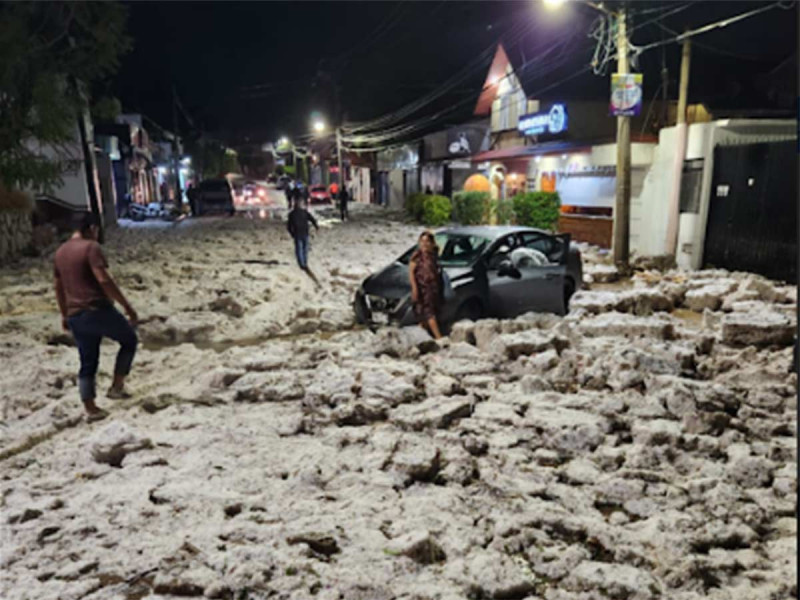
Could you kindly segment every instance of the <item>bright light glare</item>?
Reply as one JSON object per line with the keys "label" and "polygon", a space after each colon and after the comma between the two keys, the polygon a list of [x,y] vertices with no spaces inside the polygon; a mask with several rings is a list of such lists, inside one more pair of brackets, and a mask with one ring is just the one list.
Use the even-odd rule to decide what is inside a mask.
{"label": "bright light glare", "polygon": [[325,125],[323,121],[319,120],[314,122],[313,127],[315,132],[321,132],[325,129]]}
{"label": "bright light glare", "polygon": [[567,0],[543,0],[545,7],[552,10],[556,10],[565,4]]}
{"label": "bright light glare", "polygon": [[279,139],[279,145],[287,145],[288,143],[288,138],[284,136]]}
{"label": "bright light glare", "polygon": [[562,158],[563,160],[567,160],[568,156],[567,154],[562,154]]}
{"label": "bright light glare", "polygon": [[535,158],[535,162],[539,163],[541,160],[541,156],[536,156]]}

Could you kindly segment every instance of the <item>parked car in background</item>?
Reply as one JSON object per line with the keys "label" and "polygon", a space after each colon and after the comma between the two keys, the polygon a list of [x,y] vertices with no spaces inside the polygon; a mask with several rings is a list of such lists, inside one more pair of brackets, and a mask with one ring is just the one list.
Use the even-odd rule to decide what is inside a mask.
{"label": "parked car in background", "polygon": [[[582,265],[580,252],[570,244],[570,234],[555,235],[538,229],[514,226],[477,226],[445,229],[434,232],[436,243],[440,250],[439,262],[444,272],[445,286],[444,302],[439,316],[440,322],[445,328],[460,320],[487,317],[512,318],[529,311],[565,314],[568,310],[570,298],[582,284]],[[355,295],[354,309],[357,321],[363,324],[390,322],[405,326],[416,322],[410,298],[409,267],[410,257],[416,249],[416,244],[390,265],[365,279]]]}
{"label": "parked car in background", "polygon": [[314,185],[309,188],[309,204],[322,204],[324,203],[329,204],[332,203],[331,196],[328,191],[324,185]]}
{"label": "parked car in background", "polygon": [[198,186],[192,189],[190,200],[193,215],[196,216],[213,213],[221,213],[234,214],[235,210],[233,189],[229,181],[223,177],[218,179],[207,179],[200,182]]}

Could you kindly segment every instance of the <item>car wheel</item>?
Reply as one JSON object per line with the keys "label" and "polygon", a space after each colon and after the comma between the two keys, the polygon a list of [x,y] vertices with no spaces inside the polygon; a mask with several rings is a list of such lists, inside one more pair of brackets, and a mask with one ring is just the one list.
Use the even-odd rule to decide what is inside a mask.
{"label": "car wheel", "polygon": [[362,295],[358,294],[355,298],[353,304],[356,322],[361,325],[368,325],[371,320],[370,312]]}
{"label": "car wheel", "polygon": [[476,321],[482,317],[482,309],[480,304],[474,300],[468,300],[460,306],[453,321],[454,323],[463,320],[467,320]]}
{"label": "car wheel", "polygon": [[569,303],[571,299],[575,292],[575,283],[570,279],[566,279],[564,287],[564,312],[565,314],[569,312]]}

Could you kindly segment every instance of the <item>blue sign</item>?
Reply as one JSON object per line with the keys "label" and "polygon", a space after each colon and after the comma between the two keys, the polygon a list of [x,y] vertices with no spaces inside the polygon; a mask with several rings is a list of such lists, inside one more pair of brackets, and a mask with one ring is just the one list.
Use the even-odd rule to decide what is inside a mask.
{"label": "blue sign", "polygon": [[537,135],[545,133],[553,135],[565,132],[568,128],[568,120],[566,108],[565,104],[555,104],[546,112],[533,113],[521,116],[518,121],[518,130],[525,135]]}

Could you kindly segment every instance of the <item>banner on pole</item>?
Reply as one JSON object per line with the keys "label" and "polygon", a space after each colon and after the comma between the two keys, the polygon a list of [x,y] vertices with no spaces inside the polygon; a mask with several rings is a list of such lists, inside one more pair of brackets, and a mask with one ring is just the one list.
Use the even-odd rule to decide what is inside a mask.
{"label": "banner on pole", "polygon": [[640,114],[642,103],[642,89],[643,75],[639,73],[635,74],[612,74],[611,79],[611,89],[610,112],[611,116],[635,116]]}

